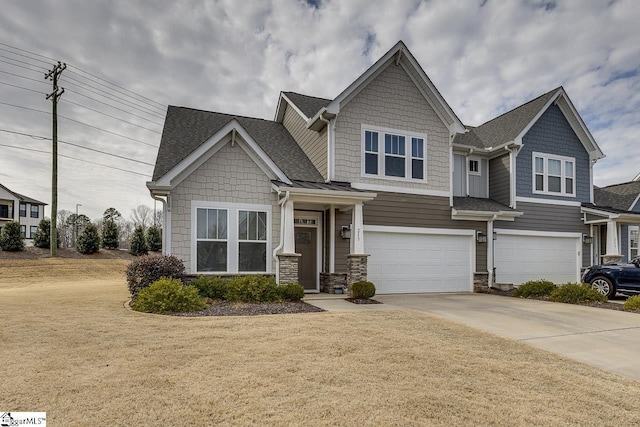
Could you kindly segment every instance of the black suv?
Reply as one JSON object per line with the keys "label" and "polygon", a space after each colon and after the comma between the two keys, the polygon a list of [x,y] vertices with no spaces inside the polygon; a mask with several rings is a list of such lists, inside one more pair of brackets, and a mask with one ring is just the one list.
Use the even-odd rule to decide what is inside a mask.
{"label": "black suv", "polygon": [[631,260],[629,264],[608,264],[592,266],[585,271],[582,278],[583,283],[589,283],[600,292],[609,298],[613,296],[618,292],[625,294],[640,294],[640,256]]}

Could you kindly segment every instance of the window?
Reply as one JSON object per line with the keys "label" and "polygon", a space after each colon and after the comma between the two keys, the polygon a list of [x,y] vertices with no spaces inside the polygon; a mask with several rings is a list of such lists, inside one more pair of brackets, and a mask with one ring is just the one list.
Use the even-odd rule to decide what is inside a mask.
{"label": "window", "polygon": [[21,234],[22,238],[26,238],[26,225],[21,225]]}
{"label": "window", "polygon": [[10,218],[12,217],[12,213],[10,207],[10,205],[0,205],[0,218]]}
{"label": "window", "polygon": [[392,179],[407,180],[411,181],[416,180],[424,181],[426,177],[426,135],[373,127],[369,129],[363,129],[363,175]]}
{"label": "window", "polygon": [[38,227],[36,226],[30,226],[30,238],[34,238]]}
{"label": "window", "polygon": [[468,171],[470,175],[479,175],[481,174],[480,169],[480,160],[471,158],[468,161]]}
{"label": "window", "polygon": [[31,218],[38,218],[39,216],[39,206],[37,205],[31,205]]}
{"label": "window", "polygon": [[26,204],[24,203],[20,203],[19,208],[19,216],[22,217],[26,217]]}
{"label": "window", "polygon": [[533,153],[533,193],[542,194],[548,194],[564,196],[575,196],[575,159],[566,157],[546,155],[547,154]]}
{"label": "window", "polygon": [[640,256],[639,248],[640,230],[640,226],[629,226],[629,260]]}
{"label": "window", "polygon": [[204,202],[199,206],[194,206],[193,216],[194,224],[195,241],[192,247],[196,252],[192,258],[192,268],[197,272],[236,273],[263,273],[270,272],[271,266],[268,255],[270,228],[271,205],[241,205],[229,203],[213,203],[203,206]]}
{"label": "window", "polygon": [[213,271],[222,272],[227,271],[227,211],[222,209],[209,209],[197,208],[197,271]]}

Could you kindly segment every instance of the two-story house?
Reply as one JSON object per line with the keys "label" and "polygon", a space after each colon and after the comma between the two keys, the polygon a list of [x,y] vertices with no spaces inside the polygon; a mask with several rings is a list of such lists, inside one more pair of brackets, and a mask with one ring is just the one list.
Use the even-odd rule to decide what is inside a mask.
{"label": "two-story house", "polygon": [[31,244],[39,223],[44,217],[44,209],[45,203],[39,201],[12,191],[0,184],[0,230],[8,221],[14,221],[20,223],[22,236],[26,239],[26,244]]}
{"label": "two-story house", "polygon": [[367,278],[375,283],[379,293],[473,291],[475,283],[498,282],[518,284],[531,279],[545,278],[559,282],[578,281],[581,267],[588,266],[592,255],[580,206],[593,202],[592,165],[603,155],[563,89],[558,88],[475,128],[463,125],[404,44],[398,43],[334,99],[323,99],[290,92],[281,92],[274,121],[169,106],[153,178],[147,185],[152,195],[164,205],[163,251],[182,258],[188,271],[194,274],[276,273],[279,283],[300,282],[308,291],[332,291],[334,286]]}

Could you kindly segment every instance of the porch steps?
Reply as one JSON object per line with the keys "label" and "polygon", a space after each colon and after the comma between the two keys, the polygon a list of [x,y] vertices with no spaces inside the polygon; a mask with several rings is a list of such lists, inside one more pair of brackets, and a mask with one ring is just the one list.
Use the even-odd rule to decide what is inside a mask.
{"label": "porch steps", "polygon": [[514,285],[510,283],[495,283],[494,282],[493,287],[502,291],[510,291],[514,289]]}

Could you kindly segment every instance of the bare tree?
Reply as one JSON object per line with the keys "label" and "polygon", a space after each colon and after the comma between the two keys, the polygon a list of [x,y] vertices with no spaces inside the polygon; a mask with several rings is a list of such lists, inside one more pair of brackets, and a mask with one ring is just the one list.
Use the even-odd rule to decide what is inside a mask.
{"label": "bare tree", "polygon": [[58,211],[57,216],[57,223],[58,235],[60,239],[60,247],[64,248],[71,247],[72,243],[73,233],[73,227],[70,227],[68,222],[69,218],[73,213],[71,211],[62,209]]}
{"label": "bare tree", "polygon": [[153,222],[153,210],[148,206],[144,205],[140,205],[131,211],[131,219],[133,223],[134,228],[139,226],[146,230]]}

